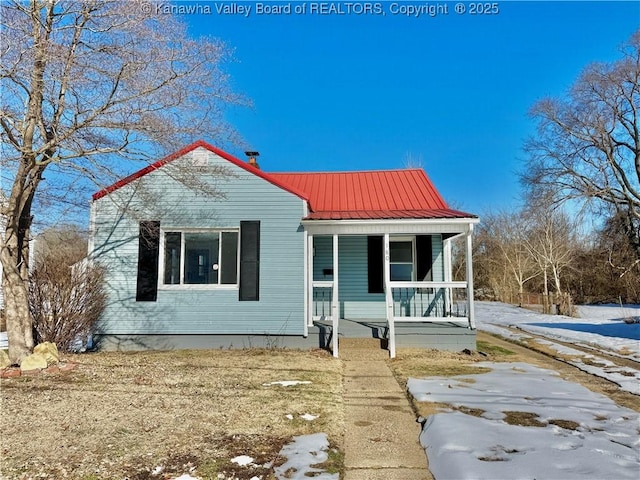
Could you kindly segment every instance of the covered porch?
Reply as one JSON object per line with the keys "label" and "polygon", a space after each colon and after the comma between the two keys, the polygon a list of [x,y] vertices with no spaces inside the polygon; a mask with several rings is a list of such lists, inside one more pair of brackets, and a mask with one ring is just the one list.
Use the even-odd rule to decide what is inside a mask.
{"label": "covered porch", "polygon": [[[316,330],[335,356],[339,356],[339,338],[379,338],[381,348],[387,348],[391,357],[395,357],[397,345],[460,351],[466,348],[475,349],[475,323],[473,305],[472,263],[471,259],[473,226],[479,220],[468,218],[431,218],[336,220],[303,220],[306,260],[305,283],[305,326],[308,334]],[[453,281],[452,241],[457,238],[464,238],[465,274],[463,280]]]}

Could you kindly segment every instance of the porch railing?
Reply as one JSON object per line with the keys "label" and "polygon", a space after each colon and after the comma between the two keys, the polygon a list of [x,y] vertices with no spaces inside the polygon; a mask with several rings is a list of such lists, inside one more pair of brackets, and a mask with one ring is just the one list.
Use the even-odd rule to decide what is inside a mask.
{"label": "porch railing", "polygon": [[333,288],[333,281],[313,281],[313,288],[312,315],[313,320],[326,320],[331,318],[332,314]]}
{"label": "porch railing", "polygon": [[333,281],[312,281],[312,320],[328,321],[332,321],[332,348],[334,357],[338,357],[338,339],[339,309],[337,301],[334,295],[335,291],[335,285]]}
{"label": "porch railing", "polygon": [[473,320],[469,314],[469,307],[468,284],[462,280],[457,282],[390,282],[390,294],[386,296],[387,318],[389,326],[389,348],[391,358],[395,357],[395,323],[452,323],[471,328],[475,328]]}
{"label": "porch railing", "polygon": [[468,318],[468,303],[466,282],[391,282],[394,318],[416,318],[421,322],[455,318]]}

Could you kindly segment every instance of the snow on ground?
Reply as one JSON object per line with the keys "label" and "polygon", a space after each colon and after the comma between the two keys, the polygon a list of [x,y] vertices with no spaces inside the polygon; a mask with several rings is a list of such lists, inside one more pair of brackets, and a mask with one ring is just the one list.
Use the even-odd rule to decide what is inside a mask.
{"label": "snow on ground", "polygon": [[[338,480],[340,475],[327,473],[317,466],[328,460],[329,443],[325,432],[294,437],[292,442],[286,445],[280,450],[279,455],[288,460],[282,465],[274,468],[274,472],[276,480],[304,480],[312,477],[318,480]],[[247,473],[251,475],[251,468],[255,467],[254,458],[247,455],[240,455],[229,460],[239,466],[247,468]],[[276,385],[286,387],[302,384],[310,384],[310,381],[286,380],[266,383],[262,386],[272,386]],[[194,477],[188,474],[184,474],[171,480],[201,480],[201,477]],[[306,413],[298,416],[303,419],[310,422],[318,418],[317,415]],[[164,467],[156,467],[151,475],[157,476],[162,473]],[[218,477],[219,480],[232,480],[237,477],[227,478],[221,473]],[[291,413],[284,416],[291,421],[295,418]],[[264,480],[258,476],[253,476],[249,480]],[[272,468],[273,463],[263,465],[267,468]]]}
{"label": "snow on ground", "polygon": [[584,353],[583,351],[574,349],[546,340],[536,339],[537,343],[548,346],[560,354],[571,357],[573,359],[566,362],[575,366],[581,370],[586,372],[609,380],[619,385],[621,389],[640,396],[640,371],[629,367],[619,366],[609,360],[593,355]]}
{"label": "snow on ground", "polygon": [[[609,355],[640,361],[640,323],[626,324],[624,318],[637,318],[640,313],[640,306],[583,306],[578,308],[581,318],[542,314],[510,305],[496,302],[476,302],[476,321],[478,329],[503,336],[508,339],[521,340],[533,338],[525,332],[545,337],[546,340],[535,340],[560,354],[571,357],[569,363],[587,372],[607,379],[619,385],[623,390],[640,395],[640,372],[636,369],[617,365],[609,360],[555,343],[553,339],[578,345],[589,346]],[[517,328],[519,332],[514,332],[507,327]]]}
{"label": "snow on ground", "polygon": [[[408,386],[410,393],[419,401],[440,402],[485,412],[478,417],[455,410],[432,415],[426,420],[420,439],[428,456],[430,469],[436,478],[465,480],[533,479],[636,479],[640,470],[639,447],[639,415],[635,412],[618,406],[607,397],[594,393],[580,385],[563,380],[554,371],[543,369],[524,363],[494,363],[486,362],[477,365],[492,368],[490,373],[452,377],[432,377],[425,379],[409,379]],[[537,416],[540,426],[511,425],[505,422],[505,412],[527,412]]]}
{"label": "snow on ground", "polygon": [[268,386],[279,385],[285,387],[294,386],[302,384],[309,384],[313,383],[309,381],[289,380],[285,380],[283,381],[277,381],[261,384],[264,386]]}
{"label": "snow on ground", "polygon": [[640,317],[640,306],[633,306],[617,307],[609,305],[605,306],[582,306],[578,308],[580,318],[576,318],[556,315],[546,315],[510,305],[496,302],[475,302],[476,319],[479,329],[483,330],[485,325],[509,326],[513,325],[527,332],[543,335],[550,338],[573,343],[584,343],[598,346],[604,349],[622,352],[631,351],[640,361],[640,323],[626,324],[623,319],[629,317]]}
{"label": "snow on ground", "polygon": [[288,459],[283,465],[275,468],[276,479],[281,480],[287,479],[296,480],[307,480],[311,477],[318,480],[339,480],[339,474],[331,474],[312,466],[326,462],[328,458],[328,453],[329,443],[325,433],[320,433],[312,434],[295,437],[293,442],[284,446],[280,452],[280,454]]}
{"label": "snow on ground", "polygon": [[[428,455],[430,468],[436,478],[451,479],[570,479],[638,478],[640,470],[640,417],[637,412],[618,406],[607,397],[594,393],[580,385],[562,380],[556,372],[524,364],[486,363],[477,365],[492,368],[490,373],[452,377],[436,377],[408,380],[409,391],[419,401],[441,402],[455,406],[451,410],[430,416],[425,422],[420,440]],[[623,319],[640,317],[640,306],[615,306],[579,307],[580,318],[545,315],[509,305],[492,302],[476,302],[476,320],[478,329],[514,340],[535,340],[562,355],[579,368],[617,383],[624,390],[639,394],[640,377],[637,369],[619,365],[598,355],[604,352],[615,360],[618,356],[640,362],[640,324],[626,324]],[[523,412],[533,416],[539,426],[525,426],[509,420],[506,412]],[[559,341],[594,349],[589,353],[557,343]]]}
{"label": "snow on ground", "polygon": [[[280,450],[279,455],[287,459],[283,465],[273,468],[276,480],[305,480],[311,477],[318,480],[338,480],[340,475],[325,472],[317,466],[328,460],[329,443],[326,434],[322,433],[296,436],[292,442],[286,445]],[[247,455],[239,455],[229,461],[242,467],[246,467],[249,475],[251,474],[251,468],[255,466],[254,459]],[[172,480],[201,480],[201,478],[192,476],[188,474],[184,474]],[[163,471],[162,467],[157,467],[151,475],[156,476],[160,475]],[[231,480],[237,478],[228,479],[221,474],[217,479],[224,480]],[[254,476],[249,480],[265,480],[261,477]],[[272,464],[268,464],[264,467],[272,468]]]}

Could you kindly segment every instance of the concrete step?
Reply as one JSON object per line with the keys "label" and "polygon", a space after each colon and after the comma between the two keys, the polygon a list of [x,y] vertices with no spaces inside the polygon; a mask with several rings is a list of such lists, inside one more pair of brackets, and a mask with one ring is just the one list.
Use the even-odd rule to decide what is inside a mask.
{"label": "concrete step", "polygon": [[352,360],[384,360],[388,358],[389,354],[388,350],[382,348],[381,341],[380,339],[370,338],[339,338],[339,358],[347,361]]}

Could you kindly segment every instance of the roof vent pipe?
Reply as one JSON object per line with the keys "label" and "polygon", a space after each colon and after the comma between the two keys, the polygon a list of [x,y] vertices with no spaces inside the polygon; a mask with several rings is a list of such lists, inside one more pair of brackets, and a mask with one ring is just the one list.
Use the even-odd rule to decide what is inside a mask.
{"label": "roof vent pipe", "polygon": [[260,155],[258,151],[246,151],[245,154],[248,158],[248,163],[254,167],[258,169],[260,168],[256,158]]}

